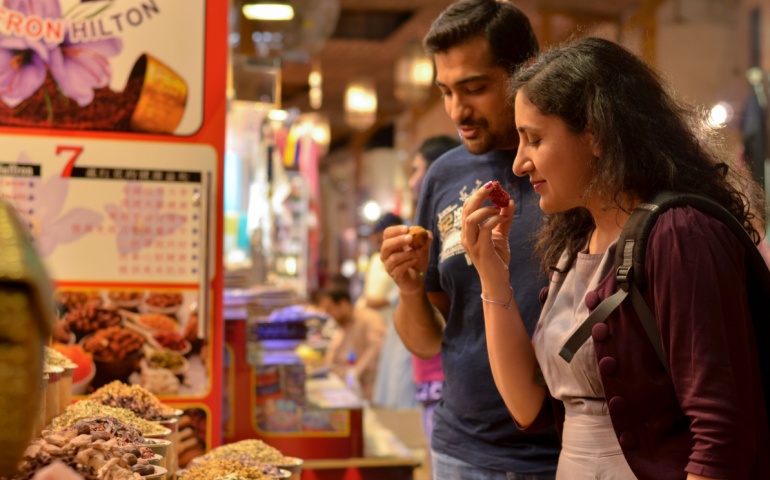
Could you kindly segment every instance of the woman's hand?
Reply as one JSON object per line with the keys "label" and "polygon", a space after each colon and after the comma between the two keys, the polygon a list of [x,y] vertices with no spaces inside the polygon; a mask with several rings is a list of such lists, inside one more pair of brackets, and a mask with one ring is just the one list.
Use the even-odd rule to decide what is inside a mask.
{"label": "woman's hand", "polygon": [[428,230],[429,241],[419,249],[413,249],[411,245],[413,238],[408,233],[409,229],[406,225],[387,227],[383,233],[383,240],[380,257],[388,273],[394,280],[398,287],[401,294],[414,294],[419,293],[424,289],[425,275],[429,261],[430,244],[433,239],[432,233]]}
{"label": "woman's hand", "polygon": [[483,206],[484,201],[488,199],[492,182],[488,182],[474,194],[466,200],[463,206],[461,241],[465,250],[479,273],[483,285],[493,285],[497,282],[501,282],[508,290],[509,278],[508,267],[511,257],[508,237],[515,207],[513,201],[509,201],[509,205],[501,209],[494,206]]}

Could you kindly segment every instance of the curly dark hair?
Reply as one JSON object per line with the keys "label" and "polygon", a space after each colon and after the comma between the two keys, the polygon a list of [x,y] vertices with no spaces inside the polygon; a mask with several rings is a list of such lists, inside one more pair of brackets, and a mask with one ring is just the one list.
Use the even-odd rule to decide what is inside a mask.
{"label": "curly dark hair", "polygon": [[489,0],[461,0],[449,6],[433,23],[423,42],[426,52],[433,54],[445,52],[451,48],[468,42],[482,35],[487,40],[494,64],[513,73],[518,66],[538,54],[539,48],[537,40],[529,20],[517,7],[507,1]]}
{"label": "curly dark hair", "polygon": [[[598,38],[584,38],[542,55],[531,64],[519,70],[511,81],[511,93],[521,92],[542,114],[559,116],[571,131],[579,133],[590,127],[601,153],[592,163],[593,179],[589,187],[589,193],[609,200],[607,207],[629,212],[629,197],[643,200],[660,191],[674,191],[704,195],[722,205],[740,221],[756,243],[762,238],[757,229],[764,221],[764,199],[762,189],[751,179],[746,168],[736,168],[717,131],[706,124],[703,113],[684,104],[672,95],[659,75],[641,60],[618,44]],[[546,271],[554,267],[565,249],[573,260],[594,226],[592,217],[584,207],[547,215],[537,237],[536,253]]]}

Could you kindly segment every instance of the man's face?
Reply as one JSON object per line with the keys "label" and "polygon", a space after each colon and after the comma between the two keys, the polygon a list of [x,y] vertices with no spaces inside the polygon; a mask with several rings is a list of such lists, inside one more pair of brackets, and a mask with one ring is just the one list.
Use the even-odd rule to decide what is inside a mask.
{"label": "man's face", "polygon": [[333,318],[338,324],[343,326],[348,323],[349,317],[344,306],[344,302],[335,303],[331,297],[328,296],[320,298],[319,302],[319,309]]}
{"label": "man's face", "polygon": [[475,154],[481,154],[495,150],[516,149],[518,142],[515,126],[513,104],[509,100],[507,93],[508,76],[505,69],[493,64],[486,39],[480,36],[434,56],[437,72],[436,83],[442,94],[446,111],[457,127],[468,151]]}

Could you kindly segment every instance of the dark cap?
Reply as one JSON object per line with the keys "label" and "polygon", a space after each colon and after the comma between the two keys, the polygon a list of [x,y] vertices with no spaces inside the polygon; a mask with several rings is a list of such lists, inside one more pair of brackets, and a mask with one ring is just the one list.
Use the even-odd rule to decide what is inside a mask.
{"label": "dark cap", "polygon": [[387,212],[380,217],[374,224],[372,227],[372,233],[380,233],[384,231],[387,227],[404,224],[401,217],[391,212]]}

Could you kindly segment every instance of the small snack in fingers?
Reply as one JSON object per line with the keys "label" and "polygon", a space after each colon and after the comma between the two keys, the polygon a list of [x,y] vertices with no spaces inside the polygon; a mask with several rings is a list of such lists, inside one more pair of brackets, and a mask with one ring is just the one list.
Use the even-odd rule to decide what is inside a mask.
{"label": "small snack in fingers", "polygon": [[422,227],[418,225],[414,225],[409,228],[408,234],[412,236],[413,239],[411,245],[412,249],[420,249],[425,245],[429,243],[429,236],[427,230]]}
{"label": "small snack in fingers", "polygon": [[498,181],[493,181],[490,194],[490,200],[496,207],[503,208],[509,205],[510,196],[506,190],[502,188],[502,187]]}

